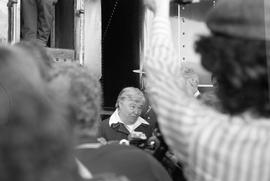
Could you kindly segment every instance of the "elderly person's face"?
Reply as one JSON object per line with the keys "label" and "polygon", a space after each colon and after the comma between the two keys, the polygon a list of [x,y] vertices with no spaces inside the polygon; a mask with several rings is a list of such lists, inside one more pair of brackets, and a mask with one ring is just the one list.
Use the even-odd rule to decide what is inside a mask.
{"label": "elderly person's face", "polygon": [[134,99],[126,98],[119,102],[119,115],[121,119],[125,124],[130,125],[130,124],[134,124],[140,115],[143,109],[144,104],[143,101]]}

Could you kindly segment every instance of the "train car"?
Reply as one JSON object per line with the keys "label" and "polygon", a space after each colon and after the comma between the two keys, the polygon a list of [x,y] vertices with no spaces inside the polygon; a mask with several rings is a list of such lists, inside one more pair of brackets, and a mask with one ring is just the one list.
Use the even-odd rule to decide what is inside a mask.
{"label": "train car", "polygon": [[[106,0],[107,1],[95,0],[59,0],[54,9],[55,19],[48,44],[49,50],[57,61],[76,61],[85,66],[86,66],[100,78],[103,86],[104,102],[104,110],[110,110],[114,109],[114,104],[119,91],[124,87],[128,86],[141,87],[142,83],[141,79],[143,70],[143,58],[148,46],[152,18],[152,14],[143,8],[142,1]],[[193,45],[194,41],[201,35],[205,35],[209,33],[205,25],[204,20],[208,11],[215,6],[216,0],[205,0],[200,2],[182,5],[175,3],[171,3],[171,22],[174,38],[174,42],[178,55],[179,60],[191,66],[199,76],[200,82],[199,88],[203,91],[212,87],[209,74],[203,70],[199,62],[199,56],[194,52]],[[21,7],[21,0],[0,0],[0,43],[15,43],[20,41],[20,27],[21,19],[20,15]]]}

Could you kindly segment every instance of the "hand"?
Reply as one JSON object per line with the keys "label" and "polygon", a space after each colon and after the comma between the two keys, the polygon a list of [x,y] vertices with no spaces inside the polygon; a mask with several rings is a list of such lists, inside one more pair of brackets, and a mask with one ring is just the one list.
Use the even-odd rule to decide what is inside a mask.
{"label": "hand", "polygon": [[152,136],[148,139],[148,144],[150,149],[151,148],[153,150],[155,150],[160,147],[160,143],[159,139],[155,136],[154,135]]}
{"label": "hand", "polygon": [[132,131],[134,132],[131,132],[128,136],[128,140],[136,139],[140,139],[145,140],[147,139],[146,135],[142,132]]}
{"label": "hand", "polygon": [[169,3],[173,0],[144,0],[144,5],[152,11],[155,15],[159,15],[164,16],[164,15],[168,16],[169,14]]}
{"label": "hand", "polygon": [[99,137],[98,139],[97,137],[97,141],[103,145],[110,144],[119,144],[119,141],[117,140],[112,140],[108,141],[104,138],[103,137]]}
{"label": "hand", "polygon": [[152,11],[155,12],[156,10],[156,1],[154,0],[144,0],[144,5]]}
{"label": "hand", "polygon": [[186,83],[187,91],[190,95],[194,95],[198,90],[198,80],[195,78],[190,78],[186,80]]}
{"label": "hand", "polygon": [[181,68],[181,72],[182,76],[185,80],[185,84],[187,92],[190,95],[194,95],[198,90],[199,78],[198,76],[193,69],[188,66],[183,64]]}

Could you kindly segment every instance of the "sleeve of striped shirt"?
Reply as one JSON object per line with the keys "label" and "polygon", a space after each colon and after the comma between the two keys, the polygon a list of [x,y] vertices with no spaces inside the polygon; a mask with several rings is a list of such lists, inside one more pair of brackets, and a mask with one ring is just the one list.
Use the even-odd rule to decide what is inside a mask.
{"label": "sleeve of striped shirt", "polygon": [[189,140],[192,136],[192,131],[202,122],[201,120],[205,114],[200,115],[201,110],[205,106],[200,105],[198,101],[186,93],[184,79],[180,74],[181,65],[180,60],[178,60],[172,43],[171,36],[170,24],[169,20],[161,17],[155,17],[152,28],[152,35],[149,49],[145,58],[145,68],[147,72],[146,85],[151,103],[158,117],[159,124],[167,142],[181,160],[185,162],[186,161],[189,145]]}
{"label": "sleeve of striped shirt", "polygon": [[170,26],[169,20],[157,17],[153,21],[152,39],[150,45],[150,49],[145,58],[146,82],[146,89],[153,107],[157,115],[161,130],[167,143],[173,150],[177,157],[181,159],[188,167],[187,172],[188,180],[233,180],[242,181],[252,180],[269,181],[269,172],[270,164],[269,118],[255,118],[249,113],[237,116],[232,116],[219,113],[213,109],[203,105],[185,92],[184,79],[179,75],[181,64],[178,60],[172,44]]}

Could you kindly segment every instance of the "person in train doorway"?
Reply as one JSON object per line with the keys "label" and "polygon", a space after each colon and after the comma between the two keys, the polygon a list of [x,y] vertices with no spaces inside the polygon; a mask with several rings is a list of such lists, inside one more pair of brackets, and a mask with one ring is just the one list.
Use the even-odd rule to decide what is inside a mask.
{"label": "person in train doorway", "polygon": [[132,137],[139,137],[143,139],[147,139],[152,136],[153,126],[149,124],[146,120],[141,117],[140,116],[145,105],[145,99],[144,95],[140,89],[132,87],[126,87],[120,92],[116,102],[116,109],[114,113],[107,119],[101,122],[98,134],[99,140],[104,139],[103,141],[121,141],[128,141]]}
{"label": "person in train doorway", "polygon": [[167,172],[159,162],[149,154],[142,150],[135,147],[117,144],[108,144],[104,145],[98,142],[97,141],[97,128],[100,121],[102,98],[101,84],[95,75],[87,68],[73,62],[60,62],[54,65],[52,76],[53,76],[50,86],[55,90],[57,97],[61,97],[61,100],[64,100],[64,109],[67,109],[66,119],[70,126],[70,130],[74,135],[76,147],[74,156],[76,157],[76,162],[78,167],[78,171],[81,177],[86,180],[132,181],[172,181],[172,180]]}
{"label": "person in train doorway", "polygon": [[50,34],[53,22],[54,16],[54,5],[56,4],[58,0],[22,0],[21,3],[21,36],[22,40],[29,41],[34,41],[39,43],[43,46],[47,46],[47,44]]}

